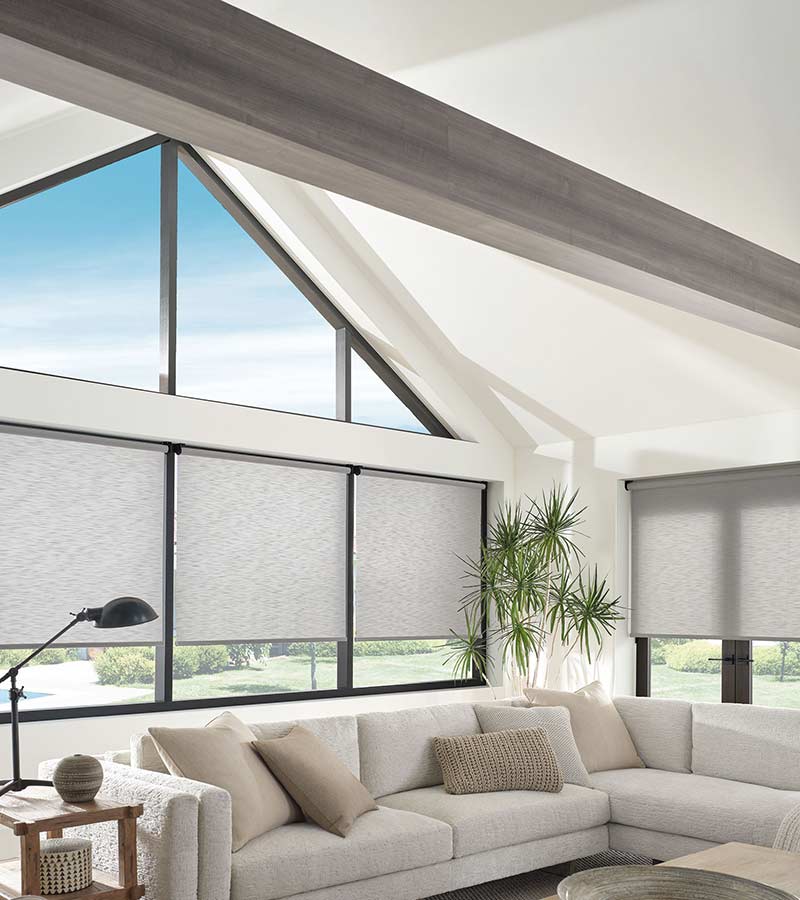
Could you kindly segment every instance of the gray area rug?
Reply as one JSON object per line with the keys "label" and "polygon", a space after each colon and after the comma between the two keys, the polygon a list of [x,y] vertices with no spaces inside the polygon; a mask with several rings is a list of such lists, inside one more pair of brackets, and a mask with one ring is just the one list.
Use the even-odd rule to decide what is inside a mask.
{"label": "gray area rug", "polygon": [[593,868],[620,865],[652,865],[651,859],[631,854],[612,851],[608,851],[570,863],[568,872],[566,867],[560,867],[558,871],[551,869],[543,869],[435,896],[428,900],[543,900],[555,894],[559,883],[568,873]]}

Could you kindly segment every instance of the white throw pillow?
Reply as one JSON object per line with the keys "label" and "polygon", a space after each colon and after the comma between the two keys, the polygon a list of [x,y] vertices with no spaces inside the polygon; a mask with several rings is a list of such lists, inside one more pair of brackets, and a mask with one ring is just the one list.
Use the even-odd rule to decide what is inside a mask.
{"label": "white throw pillow", "polygon": [[519,729],[542,728],[546,733],[555,754],[565,782],[590,787],[590,782],[588,772],[583,762],[572,732],[568,709],[561,707],[536,708],[506,707],[489,704],[475,704],[475,712],[483,732],[494,732]]}

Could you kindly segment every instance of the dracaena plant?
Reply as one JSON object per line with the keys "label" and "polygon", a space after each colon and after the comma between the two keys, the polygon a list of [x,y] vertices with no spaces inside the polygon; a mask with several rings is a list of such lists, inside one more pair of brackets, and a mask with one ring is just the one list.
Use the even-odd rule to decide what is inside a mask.
{"label": "dracaena plant", "polygon": [[487,681],[489,663],[482,629],[486,621],[488,642],[497,647],[504,670],[510,674],[516,690],[539,683],[557,648],[561,648],[560,660],[577,650],[591,663],[622,616],[619,597],[613,597],[605,577],[587,564],[579,543],[585,507],[579,507],[577,491],[569,496],[565,488],[556,485],[538,499],[526,498],[526,502],[507,503],[500,507],[491,525],[479,559],[464,559],[466,591],[462,606],[465,618],[464,633],[453,632],[448,660],[457,679],[466,679],[475,670]]}

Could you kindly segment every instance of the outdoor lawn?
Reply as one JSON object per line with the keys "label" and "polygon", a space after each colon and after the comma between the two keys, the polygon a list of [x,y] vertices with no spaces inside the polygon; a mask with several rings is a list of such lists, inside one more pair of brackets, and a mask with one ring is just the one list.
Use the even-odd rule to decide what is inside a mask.
{"label": "outdoor lawn", "polygon": [[[225,671],[213,674],[195,675],[187,679],[178,679],[173,682],[173,695],[175,699],[190,699],[226,696],[311,690],[311,668],[309,656],[280,656],[253,663],[246,669]],[[354,685],[360,687],[452,679],[451,671],[443,665],[448,652],[443,645],[432,653],[406,655],[367,656],[354,658]],[[316,671],[317,689],[336,689],[336,658],[319,658]]]}
{"label": "outdoor lawn", "polygon": [[[676,641],[653,640],[653,664],[651,670],[651,695],[657,697],[677,698],[694,701],[719,702],[721,698],[721,685],[720,664],[710,662],[707,657],[720,657],[720,644],[706,641]],[[754,648],[753,703],[766,706],[800,708],[800,644],[795,642],[787,644],[783,680],[780,676],[780,644],[756,643]]]}

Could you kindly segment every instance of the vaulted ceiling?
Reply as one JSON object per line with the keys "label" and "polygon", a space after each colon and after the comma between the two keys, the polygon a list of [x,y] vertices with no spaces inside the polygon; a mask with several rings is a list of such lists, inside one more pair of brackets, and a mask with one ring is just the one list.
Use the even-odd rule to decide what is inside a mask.
{"label": "vaulted ceiling", "polygon": [[[800,60],[793,49],[800,11],[793,0],[580,0],[505,0],[501,5],[462,0],[385,2],[381,0],[238,0],[235,4],[553,151],[789,257],[800,260],[800,189],[795,164],[800,152],[800,118],[794,108],[794,87],[800,80]],[[443,405],[469,436],[480,436],[482,424],[517,445],[640,431],[800,408],[800,351],[573,277],[360,204],[241,166],[238,173],[268,203],[277,190],[272,212],[295,228],[313,256],[314,228],[346,238],[351,272],[369,272],[370,294],[348,295],[385,341],[385,351]],[[0,133],[23,133],[36,123],[63,118],[68,105],[0,83]]]}

